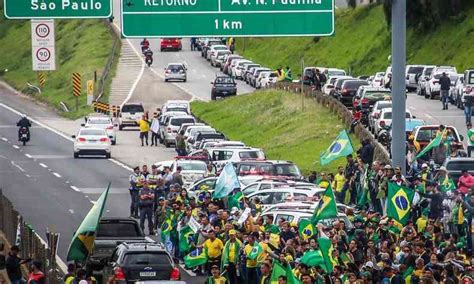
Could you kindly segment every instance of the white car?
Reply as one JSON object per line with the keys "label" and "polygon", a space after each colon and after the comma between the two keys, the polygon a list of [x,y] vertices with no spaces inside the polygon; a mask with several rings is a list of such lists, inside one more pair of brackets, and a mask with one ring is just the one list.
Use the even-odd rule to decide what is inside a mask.
{"label": "white car", "polygon": [[230,50],[219,50],[215,55],[211,54],[210,61],[211,66],[218,67],[220,67],[223,63],[225,59],[231,52]]}
{"label": "white car", "polygon": [[179,129],[183,123],[194,123],[196,119],[192,116],[186,115],[188,116],[173,116],[169,118],[164,126],[163,137],[163,143],[167,148],[172,144],[176,144],[176,138]]}
{"label": "white car", "polygon": [[106,130],[101,128],[84,128],[79,129],[78,134],[71,137],[75,139],[73,149],[73,154],[74,158],[78,158],[83,155],[100,155],[104,156],[108,159],[111,158],[111,143],[110,139],[107,134]]}
{"label": "white car", "polygon": [[462,108],[462,100],[464,89],[464,74],[457,74],[460,76],[454,81],[454,85],[450,90],[450,96],[452,99],[454,103],[458,108]]}
{"label": "white car", "polygon": [[[386,126],[390,126],[392,122],[392,108],[383,108],[381,112],[380,116],[376,121],[374,127],[374,133],[375,137],[378,137],[378,133]],[[409,110],[406,110],[406,114],[405,118],[410,119],[414,118]]]}
{"label": "white car", "polygon": [[163,171],[165,167],[169,167],[172,173],[176,172],[178,167],[181,167],[182,171],[181,172],[184,184],[183,187],[187,188],[191,185],[197,181],[207,177],[207,166],[204,161],[196,160],[179,159],[175,160],[163,161],[155,163],[159,171]]}
{"label": "white car", "polygon": [[185,131],[183,132],[186,133],[186,131],[189,127],[196,126],[205,126],[205,124],[204,123],[200,123],[197,122],[193,123],[183,123],[179,129],[178,132],[179,134],[181,131]]}
{"label": "white car", "polygon": [[382,110],[386,108],[391,108],[392,106],[392,102],[390,101],[377,101],[374,105],[370,114],[369,115],[369,129],[373,134],[375,130],[374,131],[376,121],[380,116]]}
{"label": "white car", "polygon": [[433,69],[437,66],[431,65],[426,65],[421,73],[420,77],[418,79],[417,95],[425,96],[426,91],[426,87],[429,80],[431,76]]}
{"label": "white car", "polygon": [[186,147],[188,152],[189,152],[193,149],[192,147],[194,143],[192,140],[197,133],[202,131],[206,131],[208,132],[210,131],[217,132],[215,129],[210,126],[206,125],[202,126],[190,126],[185,132],[184,136],[186,140],[185,141]]}
{"label": "white car", "polygon": [[314,184],[303,182],[296,182],[289,180],[288,181],[275,179],[275,180],[263,178],[262,179],[251,183],[244,187],[242,191],[244,195],[249,195],[255,192],[262,190],[278,188],[285,187],[291,187],[299,189],[310,189],[319,188]]}
{"label": "white car", "polygon": [[[440,73],[438,73],[433,70],[433,72],[430,78],[427,83],[425,93],[425,98],[435,99],[436,97],[440,95],[440,88],[439,79],[441,78],[442,74],[444,71]],[[456,75],[456,73],[447,73],[445,74],[449,77],[452,75]]]}
{"label": "white car", "polygon": [[382,87],[383,85],[383,78],[385,74],[384,72],[377,72],[374,77],[372,81],[372,86],[375,87]]}
{"label": "white car", "polygon": [[255,83],[255,87],[256,89],[260,89],[262,87],[262,83],[261,82],[264,77],[266,76],[264,75],[269,75],[274,72],[270,71],[262,71],[264,72],[260,72],[257,78]]}
{"label": "white car", "polygon": [[207,51],[207,55],[206,57],[209,62],[213,56],[216,57],[218,51],[229,51],[228,47],[225,45],[212,45]]}
{"label": "white car", "polygon": [[[209,159],[215,166],[218,172],[228,163],[231,162],[238,162],[247,159],[265,159],[265,155],[261,149],[248,147],[243,147],[239,145],[235,147],[234,146],[214,147],[209,147],[204,150],[200,150],[194,151],[189,154],[191,156],[200,157],[198,156],[208,155]],[[218,143],[222,143],[224,141],[215,141]]]}
{"label": "white car", "polygon": [[[270,206],[266,208],[264,212],[279,210],[305,211],[308,210],[312,212],[314,212],[316,208],[319,204],[319,199],[318,201],[300,202],[293,202],[281,203],[273,205]],[[355,208],[341,203],[336,202],[337,211],[340,213],[345,213],[347,209],[352,210],[356,209]]]}
{"label": "white car", "polygon": [[105,129],[109,138],[111,139],[111,143],[112,145],[116,145],[117,140],[115,128],[111,118],[107,116],[102,115],[98,116],[93,115],[91,116],[86,117],[86,122],[84,125],[80,125],[87,128],[98,128]]}
{"label": "white car", "polygon": [[164,68],[165,72],[164,77],[165,82],[172,81],[172,80],[186,82],[187,80],[187,69],[184,63],[169,63],[165,69]]}
{"label": "white car", "polygon": [[340,69],[336,68],[328,68],[323,72],[326,74],[328,80],[329,79],[335,76],[346,76],[346,74],[345,70]]}
{"label": "white car", "polygon": [[143,118],[144,113],[144,109],[142,104],[140,103],[128,103],[121,106],[119,117],[118,119],[119,123],[119,130],[121,130],[127,126],[138,126],[138,121]]}
{"label": "white car", "polygon": [[[265,212],[260,216],[264,217],[269,215],[273,215],[274,224],[277,225],[279,224],[280,220],[284,220],[287,222],[297,224],[303,219],[310,220],[314,213],[314,211],[308,210],[297,211],[289,209],[283,209],[281,210],[274,210]],[[318,223],[321,223],[326,226],[332,225],[333,221],[340,221],[344,222],[346,230],[350,230],[354,227],[352,223],[349,219],[346,214],[339,213],[337,217],[319,220]]]}
{"label": "white car", "polygon": [[190,106],[190,102],[185,100],[169,100],[163,105],[161,109],[162,113],[168,112],[171,111],[176,111],[176,109],[186,109],[186,113],[190,114],[191,112]]}
{"label": "white car", "polygon": [[261,190],[250,194],[247,196],[250,202],[254,203],[256,198],[258,198],[262,205],[262,210],[264,210],[268,207],[274,204],[287,202],[294,201],[304,201],[319,200],[320,197],[324,192],[326,190],[321,188],[308,190],[306,189],[297,189],[289,187],[284,187],[282,188],[277,188]]}
{"label": "white car", "polygon": [[260,88],[265,88],[270,86],[276,84],[278,80],[278,76],[276,72],[270,71],[271,72],[265,71],[267,72],[262,72],[263,74],[261,79],[257,86]]}
{"label": "white car", "polygon": [[163,114],[159,117],[159,127],[158,134],[160,143],[164,143],[165,134],[166,130],[166,126],[168,125],[169,119],[172,117],[185,116],[189,115],[185,112],[176,112],[172,111],[174,112],[167,112]]}
{"label": "white car", "polygon": [[242,77],[243,65],[246,63],[251,63],[251,60],[241,59],[239,60],[232,61],[231,70],[231,76],[237,79],[243,78]]}
{"label": "white car", "polygon": [[425,67],[424,65],[407,65],[406,68],[406,88],[410,91],[417,89],[419,77],[420,77]]}

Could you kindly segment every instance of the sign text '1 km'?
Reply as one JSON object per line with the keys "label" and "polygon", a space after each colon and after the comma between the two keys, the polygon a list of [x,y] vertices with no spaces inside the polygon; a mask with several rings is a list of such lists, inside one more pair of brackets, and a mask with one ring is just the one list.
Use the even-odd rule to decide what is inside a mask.
{"label": "sign text '1 km'", "polygon": [[179,37],[192,36],[196,37],[217,36],[329,36],[334,33],[334,0],[121,0],[122,14],[122,32],[125,37]]}

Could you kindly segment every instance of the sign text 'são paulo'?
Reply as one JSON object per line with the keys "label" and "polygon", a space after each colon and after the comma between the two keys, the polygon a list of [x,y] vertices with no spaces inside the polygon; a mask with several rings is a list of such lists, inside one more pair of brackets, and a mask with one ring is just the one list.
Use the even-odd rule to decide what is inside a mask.
{"label": "sign text 's\u00e3o paulo'", "polygon": [[112,16],[112,0],[46,0],[4,0],[4,8],[5,16],[10,19],[43,19],[66,18],[106,18]]}
{"label": "sign text 's\u00e3o paulo'", "polygon": [[328,36],[334,34],[334,0],[122,0],[122,32],[125,37],[170,37],[199,36],[290,36],[299,35]]}

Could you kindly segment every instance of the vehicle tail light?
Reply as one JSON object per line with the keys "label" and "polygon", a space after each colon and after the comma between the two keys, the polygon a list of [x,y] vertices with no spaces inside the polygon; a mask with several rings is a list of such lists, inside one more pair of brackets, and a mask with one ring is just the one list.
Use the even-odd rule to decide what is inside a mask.
{"label": "vehicle tail light", "polygon": [[121,280],[121,281],[125,280],[125,274],[122,268],[121,267],[117,267],[117,269],[116,267],[114,273],[115,279],[113,280]]}
{"label": "vehicle tail light", "polygon": [[100,141],[101,142],[108,142],[109,140],[110,139],[103,137],[105,138],[100,138],[99,142]]}
{"label": "vehicle tail light", "polygon": [[369,100],[365,98],[363,99],[362,99],[361,103],[364,104],[369,104]]}
{"label": "vehicle tail light", "polygon": [[380,121],[379,125],[381,126],[379,127],[384,127],[385,125],[385,121],[381,120],[383,121]]}
{"label": "vehicle tail light", "polygon": [[82,138],[78,138],[78,141],[83,142],[87,141],[85,140],[87,139],[80,137]]}
{"label": "vehicle tail light", "polygon": [[115,127],[112,126],[109,126],[105,129],[110,130],[111,130]]}
{"label": "vehicle tail light", "polygon": [[168,127],[167,130],[168,133],[172,133],[170,132],[172,131],[170,127]]}
{"label": "vehicle tail light", "polygon": [[174,267],[171,272],[170,279],[170,280],[174,280],[175,281],[180,280],[180,272],[178,268],[176,267]]}
{"label": "vehicle tail light", "polygon": [[439,81],[438,80],[434,80],[433,83],[434,84],[438,84]]}
{"label": "vehicle tail light", "polygon": [[354,100],[353,102],[353,106],[354,108],[358,106],[359,103],[358,100]]}
{"label": "vehicle tail light", "polygon": [[309,80],[309,77],[308,76],[304,76],[304,80]]}

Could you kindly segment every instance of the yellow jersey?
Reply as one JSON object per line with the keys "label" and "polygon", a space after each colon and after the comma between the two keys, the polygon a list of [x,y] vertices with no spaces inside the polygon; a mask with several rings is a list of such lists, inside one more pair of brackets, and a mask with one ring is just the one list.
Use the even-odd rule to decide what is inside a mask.
{"label": "yellow jersey", "polygon": [[345,177],[344,174],[339,174],[339,173],[334,176],[334,179],[332,187],[336,192],[342,192],[344,185],[345,181]]}
{"label": "yellow jersey", "polygon": [[139,124],[140,132],[147,132],[151,129],[150,128],[149,122],[143,119],[141,119],[140,121],[139,119]]}
{"label": "yellow jersey", "polygon": [[217,258],[221,256],[224,245],[220,239],[216,238],[213,242],[211,239],[207,239],[203,244],[203,246],[206,250],[207,248],[207,253],[209,258]]}

